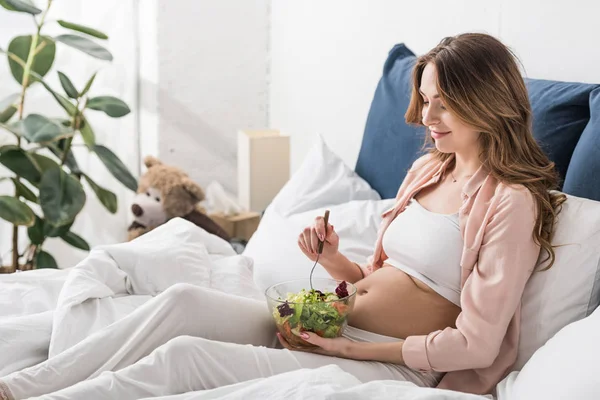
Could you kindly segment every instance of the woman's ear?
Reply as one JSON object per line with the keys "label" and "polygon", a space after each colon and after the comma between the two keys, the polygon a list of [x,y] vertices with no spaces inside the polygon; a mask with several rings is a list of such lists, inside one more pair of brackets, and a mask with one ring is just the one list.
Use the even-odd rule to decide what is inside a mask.
{"label": "woman's ear", "polygon": [[202,188],[197,184],[190,179],[188,178],[183,178],[182,185],[186,191],[188,191],[192,196],[196,198],[198,202],[199,202],[205,199],[205,194]]}

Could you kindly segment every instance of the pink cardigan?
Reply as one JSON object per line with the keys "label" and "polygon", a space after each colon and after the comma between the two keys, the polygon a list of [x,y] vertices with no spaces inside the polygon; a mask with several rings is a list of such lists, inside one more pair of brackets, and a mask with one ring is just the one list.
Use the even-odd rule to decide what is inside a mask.
{"label": "pink cardigan", "polygon": [[[450,327],[424,335],[407,337],[403,347],[403,357],[407,366],[422,372],[432,371],[447,372],[436,387],[479,394],[491,393],[497,383],[506,376],[516,359],[519,336],[521,299],[525,285],[533,271],[540,252],[540,246],[534,243],[535,205],[531,193],[523,186],[507,186],[491,176],[485,167],[481,167],[462,189],[462,205],[459,212],[461,233],[465,242],[461,262],[461,312],[456,321],[456,329]],[[395,206],[383,213],[374,252],[364,270],[365,276],[382,267],[387,257],[382,248],[382,238],[385,231],[395,217],[405,209],[407,203],[420,189],[439,181],[452,158],[443,163],[426,154],[414,163],[398,191]]]}

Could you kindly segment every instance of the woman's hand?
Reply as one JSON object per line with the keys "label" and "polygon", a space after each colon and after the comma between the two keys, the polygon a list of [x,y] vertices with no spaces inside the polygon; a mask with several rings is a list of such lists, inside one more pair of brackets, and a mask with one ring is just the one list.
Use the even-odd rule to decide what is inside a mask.
{"label": "woman's hand", "polygon": [[298,244],[302,252],[312,261],[316,262],[319,244],[319,240],[324,241],[323,250],[319,259],[320,261],[332,259],[338,252],[339,244],[339,238],[333,227],[335,226],[328,224],[326,228],[325,225],[324,218],[320,216],[315,219],[314,224],[305,228],[300,234],[298,238]]}
{"label": "woman's hand", "polygon": [[403,347],[405,342],[402,338],[396,341],[375,343],[359,342],[355,342],[343,337],[330,339],[321,337],[314,333],[303,332],[299,335],[304,340],[317,346],[316,348],[301,348],[293,347],[284,339],[280,333],[276,333],[282,346],[289,350],[308,352],[325,355],[362,361],[376,361],[402,365],[406,365],[403,356]]}
{"label": "woman's hand", "polygon": [[342,358],[351,358],[352,350],[357,343],[343,337],[328,339],[330,338],[323,338],[314,333],[306,332],[301,332],[299,336],[305,341],[317,346],[319,346],[314,348],[300,348],[291,346],[278,331],[277,336],[283,347],[289,350],[307,352]]}

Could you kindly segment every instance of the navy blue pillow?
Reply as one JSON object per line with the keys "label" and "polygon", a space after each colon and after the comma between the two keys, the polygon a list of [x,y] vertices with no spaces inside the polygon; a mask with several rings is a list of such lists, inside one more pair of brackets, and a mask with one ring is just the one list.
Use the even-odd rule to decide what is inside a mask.
{"label": "navy blue pillow", "polygon": [[533,133],[536,140],[547,155],[556,165],[562,181],[564,181],[572,154],[590,118],[589,95],[598,85],[569,82],[551,81],[525,78],[525,80],[533,113]]}
{"label": "navy blue pillow", "polygon": [[358,175],[367,181],[384,199],[395,197],[398,189],[411,165],[420,155],[420,149],[424,142],[425,128],[406,125],[404,117],[410,101],[412,78],[412,71],[416,58],[413,52],[408,49],[404,44],[398,44],[391,50],[385,63],[382,76],[377,86],[367,119],[361,147],[355,169]]}
{"label": "navy blue pillow", "polygon": [[589,96],[589,107],[591,111],[591,117],[576,146],[571,158],[563,189],[564,192],[576,196],[590,199],[600,201],[600,88],[596,88]]}

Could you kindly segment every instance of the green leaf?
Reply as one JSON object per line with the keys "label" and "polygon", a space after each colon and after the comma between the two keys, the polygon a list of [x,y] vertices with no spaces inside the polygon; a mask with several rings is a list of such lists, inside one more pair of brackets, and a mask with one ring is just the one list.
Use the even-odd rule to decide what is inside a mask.
{"label": "green leaf", "polygon": [[69,29],[79,32],[84,33],[99,39],[108,39],[107,35],[95,29],[87,27],[82,25],[69,22],[61,20],[56,21],[63,27]]}
{"label": "green leaf", "polygon": [[115,214],[117,210],[117,199],[116,195],[112,192],[98,185],[87,175],[83,173],[83,176],[86,180],[95,193],[98,199],[101,203],[110,213]]}
{"label": "green leaf", "polygon": [[4,150],[0,150],[0,163],[17,175],[36,185],[40,182],[41,176],[40,170],[36,166],[30,154],[27,153],[23,150],[15,146],[5,149],[9,146],[3,146]]}
{"label": "green leaf", "polygon": [[69,224],[60,226],[56,226],[52,225],[46,221],[44,224],[44,235],[47,237],[60,237],[68,232],[71,228],[74,222],[74,221],[70,222]]}
{"label": "green leaf", "polygon": [[45,239],[44,230],[44,222],[39,216],[35,215],[35,222],[32,226],[28,228],[28,235],[30,239],[32,244],[39,245],[43,243]]}
{"label": "green leaf", "polygon": [[53,141],[65,136],[63,132],[63,128],[58,124],[39,114],[30,114],[24,119],[22,124],[23,128],[23,136],[27,138],[30,142],[41,143]]}
{"label": "green leaf", "polygon": [[[68,167],[72,174],[79,175],[83,174],[74,155],[70,149],[64,164]],[[62,158],[66,144],[66,139],[59,140],[57,145],[50,144],[48,147],[52,152],[56,156],[60,159]]]}
{"label": "green leaf", "polygon": [[30,153],[29,155],[32,160],[37,167],[41,174],[50,169],[60,168],[59,164],[54,160],[46,156],[40,154],[34,153]]}
{"label": "green leaf", "polygon": [[68,96],[73,99],[77,99],[79,97],[79,93],[78,92],[69,78],[63,73],[59,71],[58,72],[59,78],[62,86]]}
{"label": "green leaf", "polygon": [[42,80],[38,78],[39,80],[42,84],[52,95],[65,110],[70,116],[74,116],[78,111],[75,105],[73,104],[67,99],[53,90],[47,83]]}
{"label": "green leaf", "polygon": [[32,202],[37,203],[38,201],[36,194],[31,191],[26,185],[15,178],[11,178],[15,186],[16,192],[17,195],[22,197]]}
{"label": "green leaf", "polygon": [[130,110],[126,103],[119,99],[115,97],[111,96],[98,96],[90,99],[85,107],[95,110],[103,111],[109,116],[114,118],[118,118],[126,115],[130,113]]}
{"label": "green leaf", "polygon": [[4,123],[10,120],[14,115],[17,111],[17,107],[10,105],[12,106],[7,107],[4,111],[0,111],[0,123]]}
{"label": "green leaf", "polygon": [[70,231],[60,237],[69,244],[77,248],[88,251],[90,250],[90,247],[88,243],[82,238],[78,235],[71,231]]}
{"label": "green leaf", "polygon": [[15,225],[32,226],[35,220],[35,216],[33,212],[26,204],[14,197],[10,196],[0,196],[0,218],[1,218]]}
{"label": "green leaf", "polygon": [[49,268],[58,269],[58,266],[53,256],[46,252],[42,250],[40,250],[36,256],[35,261],[35,268]]}
{"label": "green leaf", "polygon": [[81,91],[81,96],[84,96],[88,92],[92,85],[95,79],[96,75],[96,73],[94,73],[88,81],[85,86],[82,92]]}
{"label": "green leaf", "polygon": [[69,34],[59,35],[60,36],[55,37],[55,40],[63,43],[71,47],[79,50],[91,56],[99,59],[108,61],[112,61],[113,58],[111,53],[107,49],[88,39],[84,37],[76,35]]}
{"label": "green leaf", "polygon": [[82,118],[82,125],[79,130],[85,143],[88,148],[93,149],[93,148],[96,144],[95,138],[95,134],[91,126],[87,120],[83,115]]}
{"label": "green leaf", "polygon": [[[56,50],[56,46],[54,40],[47,36],[40,36],[38,46],[45,44],[41,51],[35,55],[31,70],[40,76],[45,76],[51,68],[54,61]],[[30,34],[26,36],[19,36],[14,38],[9,45],[8,51],[14,54],[24,61],[28,59],[33,38]],[[9,58],[9,64],[13,76],[19,84],[22,84],[23,78],[23,67],[13,59]],[[28,83],[28,86],[35,81],[31,79]]]}
{"label": "green leaf", "polygon": [[93,149],[112,175],[124,185],[132,191],[137,191],[137,181],[129,171],[127,168],[113,152],[107,148],[101,145],[95,145]]}
{"label": "green leaf", "polygon": [[86,200],[86,196],[80,182],[72,176],[67,174],[60,168],[52,168],[45,171],[42,176],[40,184],[40,192],[39,196],[42,209],[47,222],[56,226],[61,226],[73,222],[78,213],[82,210]]}
{"label": "green leaf", "polygon": [[31,4],[30,2],[22,0],[0,0],[0,5],[6,9],[12,11],[22,12],[27,13],[34,15],[40,14],[42,11]]}
{"label": "green leaf", "polygon": [[20,96],[17,92],[0,101],[0,123],[5,123],[10,120],[17,111],[16,103]]}

